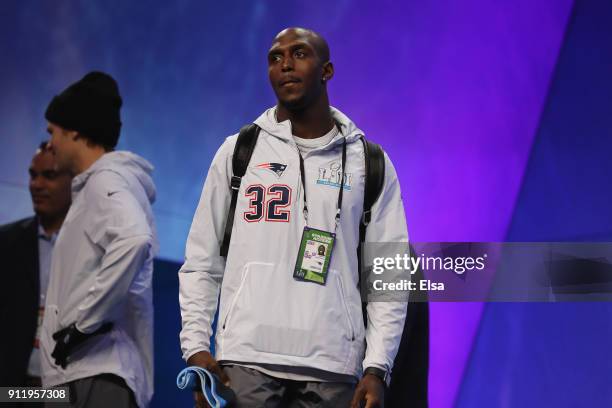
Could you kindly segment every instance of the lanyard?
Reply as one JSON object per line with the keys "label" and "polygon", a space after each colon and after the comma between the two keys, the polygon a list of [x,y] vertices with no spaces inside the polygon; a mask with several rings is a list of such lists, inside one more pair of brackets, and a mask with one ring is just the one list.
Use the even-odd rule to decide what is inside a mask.
{"label": "lanyard", "polygon": [[[337,203],[337,209],[335,217],[335,225],[334,232],[336,232],[339,224],[341,212],[343,192],[344,188],[344,179],[346,159],[346,138],[344,138],[343,143],[342,150],[341,173],[340,177],[341,179],[340,189],[339,191]],[[304,161],[300,151],[298,151],[300,162],[300,175],[304,192],[304,208],[303,212],[306,225],[308,225],[308,212],[306,190],[306,186],[304,165]]]}

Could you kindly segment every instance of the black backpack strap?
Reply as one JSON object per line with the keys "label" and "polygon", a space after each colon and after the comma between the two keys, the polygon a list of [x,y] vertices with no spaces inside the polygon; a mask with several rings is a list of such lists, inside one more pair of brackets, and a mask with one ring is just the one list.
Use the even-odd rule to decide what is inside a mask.
{"label": "black backpack strap", "polygon": [[[371,220],[371,210],[381,193],[384,185],[385,171],[385,164],[384,153],[380,145],[367,140],[363,137],[361,138],[364,148],[365,170],[365,181],[364,194],[363,211],[359,227],[359,244],[357,249],[358,261],[358,269],[359,273],[358,282],[359,289],[361,290],[361,281],[363,261],[363,245],[365,241],[366,229]],[[362,310],[364,325],[367,325],[366,300],[366,294],[362,292]]]}
{"label": "black backpack strap", "polygon": [[366,176],[362,217],[360,224],[360,243],[364,243],[366,229],[371,219],[371,209],[381,193],[384,185],[385,171],[385,166],[384,153],[380,145],[362,138],[364,146],[365,168]]}
{"label": "black backpack strap", "polygon": [[226,221],[223,241],[220,250],[220,254],[223,258],[227,256],[229,247],[234,220],[234,216],[237,202],[238,193],[241,183],[241,179],[245,174],[256,144],[260,130],[259,126],[252,123],[242,127],[237,138],[232,159],[231,197],[231,202]]}

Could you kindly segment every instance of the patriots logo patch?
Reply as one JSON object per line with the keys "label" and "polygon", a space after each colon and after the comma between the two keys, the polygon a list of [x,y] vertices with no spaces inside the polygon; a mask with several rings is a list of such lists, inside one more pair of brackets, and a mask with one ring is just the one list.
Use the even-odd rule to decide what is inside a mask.
{"label": "patriots logo patch", "polygon": [[276,163],[262,163],[258,165],[257,164],[256,168],[265,169],[272,171],[274,173],[280,178],[287,167],[287,165],[286,164]]}

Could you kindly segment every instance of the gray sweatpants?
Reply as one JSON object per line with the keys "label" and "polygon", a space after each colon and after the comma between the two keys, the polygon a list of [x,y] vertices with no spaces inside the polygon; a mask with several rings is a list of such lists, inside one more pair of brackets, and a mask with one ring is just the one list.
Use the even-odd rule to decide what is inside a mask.
{"label": "gray sweatpants", "polygon": [[49,403],[45,406],[49,408],[112,408],[137,408],[132,390],[128,387],[123,379],[115,375],[107,374],[103,374],[95,376],[76,380],[63,385],[69,387],[72,402],[63,404],[53,403]]}
{"label": "gray sweatpants", "polygon": [[338,408],[349,407],[354,393],[355,384],[340,382],[321,382],[299,381],[275,378],[250,368],[234,365],[232,366],[224,366],[223,369],[230,379],[230,385],[237,397],[237,408],[263,407],[268,408],[283,408],[287,407],[294,408]]}

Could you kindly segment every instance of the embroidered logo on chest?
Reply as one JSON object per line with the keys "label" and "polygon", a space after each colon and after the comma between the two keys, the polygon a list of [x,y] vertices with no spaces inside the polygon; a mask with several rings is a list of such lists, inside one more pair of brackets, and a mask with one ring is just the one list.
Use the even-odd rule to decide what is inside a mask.
{"label": "embroidered logo on chest", "polygon": [[[342,167],[340,162],[336,161],[331,163],[328,167],[319,167],[319,175],[317,180],[317,184],[331,186],[331,187],[340,188],[342,179],[341,181],[342,174],[341,167]],[[344,173],[344,189],[347,191],[351,191],[352,173]]]}
{"label": "embroidered logo on chest", "polygon": [[258,165],[257,164],[256,168],[269,170],[270,171],[274,173],[278,178],[280,178],[287,167],[287,165],[286,164],[276,163],[262,163]]}

